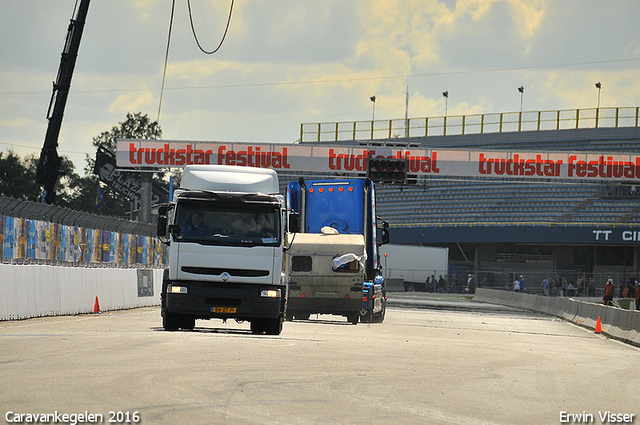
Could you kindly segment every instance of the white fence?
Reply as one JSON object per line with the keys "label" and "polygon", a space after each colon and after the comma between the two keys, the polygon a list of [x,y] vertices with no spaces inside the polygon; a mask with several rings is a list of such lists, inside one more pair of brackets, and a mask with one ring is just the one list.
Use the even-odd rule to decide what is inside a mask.
{"label": "white fence", "polygon": [[163,269],[137,269],[70,267],[31,264],[23,265],[0,264],[0,320],[11,320],[35,317],[87,313],[93,312],[97,296],[100,310],[113,310],[155,305],[159,306]]}

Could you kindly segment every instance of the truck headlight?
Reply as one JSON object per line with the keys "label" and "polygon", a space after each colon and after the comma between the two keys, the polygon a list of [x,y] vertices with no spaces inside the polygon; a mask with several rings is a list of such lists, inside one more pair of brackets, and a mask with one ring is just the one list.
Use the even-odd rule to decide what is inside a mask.
{"label": "truck headlight", "polygon": [[179,293],[184,294],[188,293],[188,288],[183,286],[180,286],[168,285],[167,290],[168,293]]}
{"label": "truck headlight", "polygon": [[261,293],[261,297],[272,298],[281,297],[281,290],[279,289],[277,290],[262,290]]}

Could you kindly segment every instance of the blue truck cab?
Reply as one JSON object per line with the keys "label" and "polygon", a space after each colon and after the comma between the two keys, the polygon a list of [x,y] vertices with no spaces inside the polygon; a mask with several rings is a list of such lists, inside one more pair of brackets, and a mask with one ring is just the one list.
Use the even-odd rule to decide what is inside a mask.
{"label": "blue truck cab", "polygon": [[[327,245],[318,249],[317,256],[310,252],[308,243],[305,248],[306,262],[327,261],[324,257],[334,248],[333,261],[345,255],[350,254],[359,259],[362,269],[358,282],[354,282],[355,274],[351,275],[351,281],[344,279],[346,275],[336,268],[333,280],[328,276],[323,280],[315,278],[315,286],[311,288],[310,277],[306,288],[304,276],[289,268],[290,289],[288,299],[287,318],[299,317],[304,318],[313,313],[345,315],[351,323],[364,322],[383,322],[386,308],[386,288],[381,264],[379,258],[378,246],[388,242],[388,223],[382,221],[380,227],[376,215],[375,188],[373,182],[368,179],[305,180],[301,178],[288,184],[286,200],[288,211],[298,217],[290,222],[299,222],[296,229],[289,229],[293,232],[289,258],[295,262],[295,233],[325,235],[313,243]],[[353,245],[349,253],[348,244],[332,242],[331,234],[360,236],[362,246],[362,256]],[[346,311],[344,298],[358,298],[358,303],[352,302]],[[344,280],[343,291],[336,287],[340,279]],[[350,266],[354,272],[358,266],[355,261]],[[333,302],[329,302],[328,297],[336,298]],[[322,285],[331,286],[330,290]],[[378,241],[378,232],[382,235]]]}

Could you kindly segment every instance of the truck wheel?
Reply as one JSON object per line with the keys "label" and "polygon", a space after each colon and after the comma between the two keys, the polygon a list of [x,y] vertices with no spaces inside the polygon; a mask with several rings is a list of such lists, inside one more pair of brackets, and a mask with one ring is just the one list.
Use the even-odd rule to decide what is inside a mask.
{"label": "truck wheel", "polygon": [[375,314],[371,314],[371,322],[374,323],[381,323],[384,321],[386,310],[386,302],[385,298],[382,298],[381,308],[380,312]]}
{"label": "truck wheel", "polygon": [[278,318],[276,319],[270,319],[265,321],[264,326],[264,330],[267,335],[280,335],[281,332],[283,327],[283,320],[282,318]]}
{"label": "truck wheel", "polygon": [[357,325],[359,317],[359,315],[358,313],[354,313],[347,316],[347,319],[351,324],[356,325]]}
{"label": "truck wheel", "polygon": [[299,313],[295,315],[295,318],[298,320],[308,320],[310,316],[310,314],[308,313]]}
{"label": "truck wheel", "polygon": [[169,331],[177,331],[179,328],[179,316],[175,314],[167,312],[163,313],[163,318],[162,322],[164,330]]}
{"label": "truck wheel", "polygon": [[294,319],[294,314],[289,312],[287,312],[285,317],[287,321],[293,321]]}
{"label": "truck wheel", "polygon": [[188,330],[190,331],[194,329],[195,325],[195,318],[190,316],[183,316],[181,322],[180,327],[184,330]]}
{"label": "truck wheel", "polygon": [[374,323],[381,323],[384,321],[386,310],[386,306],[383,302],[382,309],[383,310],[379,313],[373,314],[371,316],[371,322]]}
{"label": "truck wheel", "polygon": [[360,319],[361,323],[371,323],[373,319],[372,313],[370,309],[366,309],[364,314],[361,313]]}
{"label": "truck wheel", "polygon": [[261,319],[255,319],[250,322],[250,327],[252,334],[262,334],[264,331],[265,326],[264,325],[264,321]]}

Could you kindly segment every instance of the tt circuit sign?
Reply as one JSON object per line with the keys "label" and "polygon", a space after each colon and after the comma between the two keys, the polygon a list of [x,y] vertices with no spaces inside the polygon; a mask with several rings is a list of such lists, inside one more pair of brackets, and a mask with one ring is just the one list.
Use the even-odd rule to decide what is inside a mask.
{"label": "tt circuit sign", "polygon": [[355,147],[316,145],[298,145],[174,141],[123,139],[117,141],[117,167],[122,168],[178,168],[193,164],[211,164],[268,168],[278,171],[307,171],[323,173],[366,173],[368,159],[405,159],[408,174],[465,177],[531,178],[591,181],[607,180],[630,181],[640,180],[640,156],[624,154],[597,154],[577,152],[521,152],[397,149],[382,147]]}

